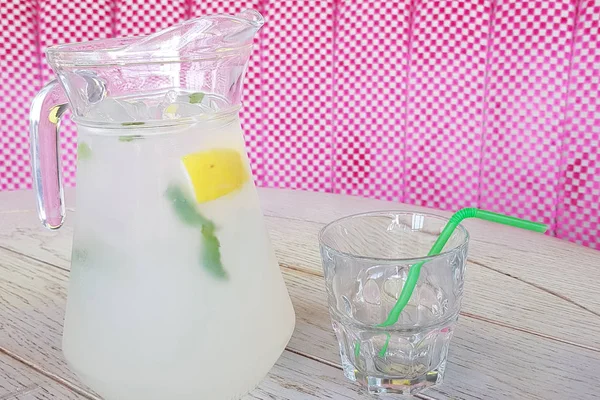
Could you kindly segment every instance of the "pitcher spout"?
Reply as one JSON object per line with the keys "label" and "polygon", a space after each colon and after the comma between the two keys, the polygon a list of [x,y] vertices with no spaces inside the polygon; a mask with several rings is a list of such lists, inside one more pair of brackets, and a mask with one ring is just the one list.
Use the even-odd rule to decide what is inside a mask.
{"label": "pitcher spout", "polygon": [[125,53],[134,54],[142,52],[153,54],[153,58],[161,59],[165,58],[183,60],[198,60],[217,57],[223,57],[243,50],[251,45],[254,37],[264,24],[264,20],[261,14],[255,10],[248,9],[236,15],[218,14],[191,19],[132,43],[124,49]]}

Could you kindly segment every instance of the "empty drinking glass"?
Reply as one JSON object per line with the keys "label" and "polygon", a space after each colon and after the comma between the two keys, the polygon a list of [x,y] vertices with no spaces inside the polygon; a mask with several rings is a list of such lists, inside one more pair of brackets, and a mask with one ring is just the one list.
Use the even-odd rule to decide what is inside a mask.
{"label": "empty drinking glass", "polygon": [[[448,220],[431,214],[407,212],[385,211],[345,217],[329,224],[320,232],[320,243],[332,324],[339,343],[342,365],[347,378],[365,385],[371,393],[415,394],[430,386],[441,383],[443,379],[449,344],[460,310],[469,237],[467,230],[462,225],[456,229],[439,255],[426,256]],[[397,323],[388,327],[380,327],[399,297],[411,266],[424,261],[417,284],[409,302],[402,312]]]}

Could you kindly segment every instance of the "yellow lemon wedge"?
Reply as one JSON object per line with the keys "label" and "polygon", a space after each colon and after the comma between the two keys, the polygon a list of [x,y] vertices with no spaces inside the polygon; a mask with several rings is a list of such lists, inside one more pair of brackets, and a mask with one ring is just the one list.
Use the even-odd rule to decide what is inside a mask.
{"label": "yellow lemon wedge", "polygon": [[195,197],[198,203],[202,203],[214,200],[241,188],[249,177],[240,153],[231,149],[213,149],[211,150],[188,154],[182,158],[182,162],[187,172],[194,190]]}

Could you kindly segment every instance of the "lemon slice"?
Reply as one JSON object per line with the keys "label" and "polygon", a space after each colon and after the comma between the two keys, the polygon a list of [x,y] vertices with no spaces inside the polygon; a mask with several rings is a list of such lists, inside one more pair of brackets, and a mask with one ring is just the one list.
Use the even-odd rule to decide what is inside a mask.
{"label": "lemon slice", "polygon": [[188,154],[182,158],[183,165],[186,170],[192,185],[197,202],[202,203],[217,199],[241,188],[248,179],[248,174],[241,156],[239,152],[231,149],[213,149],[211,150]]}

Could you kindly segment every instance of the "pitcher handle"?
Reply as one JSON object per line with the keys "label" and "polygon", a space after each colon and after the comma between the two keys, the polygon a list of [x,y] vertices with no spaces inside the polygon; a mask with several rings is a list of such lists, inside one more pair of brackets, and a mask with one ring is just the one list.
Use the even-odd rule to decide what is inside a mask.
{"label": "pitcher handle", "polygon": [[42,88],[33,99],[30,111],[30,153],[32,164],[33,180],[37,203],[38,216],[45,227],[52,230],[60,228],[64,222],[65,214],[64,196],[62,178],[62,170],[59,145],[59,127],[61,118],[68,106],[64,92],[55,78]]}

